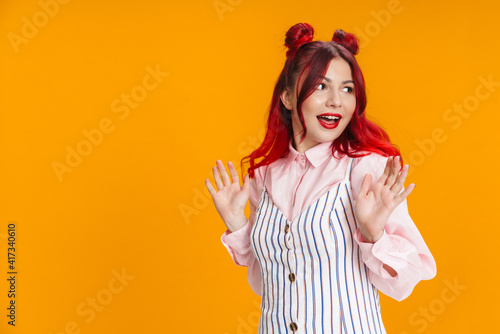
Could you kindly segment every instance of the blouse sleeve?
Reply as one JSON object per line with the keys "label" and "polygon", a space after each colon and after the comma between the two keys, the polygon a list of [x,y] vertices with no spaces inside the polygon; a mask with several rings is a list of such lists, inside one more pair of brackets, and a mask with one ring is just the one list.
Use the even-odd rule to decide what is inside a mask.
{"label": "blouse sleeve", "polygon": [[[433,278],[436,274],[436,264],[433,257],[414,223],[409,215],[406,200],[404,200],[393,212],[386,223],[382,237],[374,243],[366,242],[358,228],[354,237],[361,250],[363,261],[369,270],[369,276],[371,283],[383,293],[399,301],[403,300],[409,296],[417,283],[421,280],[427,280]],[[373,176],[372,185],[377,181],[383,173],[388,158],[373,153],[367,156],[357,159],[357,164],[352,168],[351,181],[354,203],[364,177],[368,172]],[[397,275],[393,277],[383,266],[385,264],[394,269]]]}
{"label": "blouse sleeve", "polygon": [[250,244],[250,235],[255,217],[255,211],[257,207],[263,185],[263,170],[266,167],[255,170],[255,178],[250,179],[250,216],[245,226],[237,231],[231,232],[227,229],[221,237],[222,244],[225,246],[236,265],[248,267],[247,272],[247,279],[250,286],[257,295],[262,296],[262,279],[260,266]]}

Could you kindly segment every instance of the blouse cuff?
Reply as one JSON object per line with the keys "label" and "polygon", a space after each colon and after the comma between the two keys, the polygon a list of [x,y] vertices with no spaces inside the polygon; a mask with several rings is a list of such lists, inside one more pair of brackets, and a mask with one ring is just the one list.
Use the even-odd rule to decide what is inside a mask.
{"label": "blouse cuff", "polygon": [[247,223],[244,227],[233,232],[226,230],[221,237],[221,241],[228,251],[232,258],[235,263],[240,266],[244,266],[246,261],[245,260],[249,252],[251,252],[250,235],[251,229],[251,225],[248,220]]}
{"label": "blouse cuff", "polygon": [[364,238],[359,229],[355,233],[354,237],[361,250],[363,262],[367,265],[368,268],[377,275],[385,279],[396,280],[399,275],[393,276],[383,267],[384,263],[392,268],[398,273],[398,263],[391,261],[392,256],[391,255],[395,250],[393,246],[391,238],[389,237],[384,228],[382,237],[374,243],[367,242]]}

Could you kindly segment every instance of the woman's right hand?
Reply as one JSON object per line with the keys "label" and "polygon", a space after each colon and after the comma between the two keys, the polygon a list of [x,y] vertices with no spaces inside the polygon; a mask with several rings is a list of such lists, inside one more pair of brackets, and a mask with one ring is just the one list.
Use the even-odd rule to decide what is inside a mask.
{"label": "woman's right hand", "polygon": [[249,199],[249,174],[245,175],[242,188],[240,184],[239,176],[232,162],[228,162],[228,167],[231,175],[232,183],[221,160],[217,160],[216,164],[213,168],[213,174],[218,191],[215,190],[209,179],[205,180],[206,187],[211,195],[217,210],[229,231],[233,232],[245,226],[247,221],[244,211]]}

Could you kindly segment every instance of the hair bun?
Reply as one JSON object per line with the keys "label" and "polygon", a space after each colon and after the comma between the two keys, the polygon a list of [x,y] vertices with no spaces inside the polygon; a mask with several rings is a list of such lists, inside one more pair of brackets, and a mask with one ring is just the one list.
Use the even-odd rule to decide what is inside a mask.
{"label": "hair bun", "polygon": [[333,41],[343,46],[348,50],[354,55],[356,55],[357,54],[359,50],[358,39],[355,35],[351,33],[347,33],[340,29],[336,30],[333,36],[332,41]]}
{"label": "hair bun", "polygon": [[284,45],[288,48],[286,55],[287,57],[294,54],[301,46],[307,43],[312,42],[314,33],[314,29],[310,24],[306,23],[298,23],[293,26],[287,31]]}

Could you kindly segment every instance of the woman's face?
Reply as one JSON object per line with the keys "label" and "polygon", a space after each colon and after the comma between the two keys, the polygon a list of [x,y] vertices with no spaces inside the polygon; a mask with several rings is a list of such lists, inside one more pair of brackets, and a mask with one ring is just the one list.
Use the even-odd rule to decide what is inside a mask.
{"label": "woman's face", "polygon": [[[287,109],[292,110],[292,124],[294,139],[295,149],[301,153],[323,142],[332,142],[341,135],[348,124],[355,110],[356,105],[355,88],[349,64],[343,58],[337,57],[332,59],[325,75],[321,83],[316,89],[302,104],[302,111],[305,125],[307,129],[307,134],[304,140],[300,143],[303,130],[297,111],[297,97],[295,93],[295,88],[291,91],[284,91],[281,96],[282,101]],[[298,87],[300,92],[301,86]]]}

